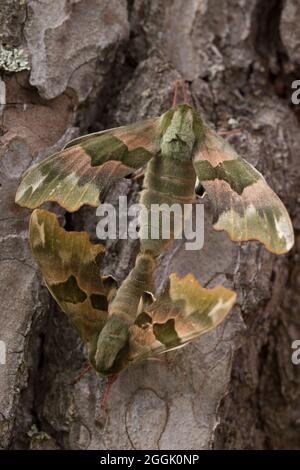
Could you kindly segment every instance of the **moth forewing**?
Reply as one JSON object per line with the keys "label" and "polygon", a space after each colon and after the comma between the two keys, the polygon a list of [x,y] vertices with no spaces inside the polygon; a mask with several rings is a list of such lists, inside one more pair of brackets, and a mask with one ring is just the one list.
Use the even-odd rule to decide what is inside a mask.
{"label": "moth forewing", "polygon": [[114,182],[133,173],[137,169],[146,164],[159,150],[157,119],[149,119],[136,124],[113,129],[75,139],[61,151],[47,158],[27,171],[17,191],[15,202],[19,205],[33,209],[38,207],[47,201],[55,201],[71,213],[77,210],[85,204],[97,207],[100,202],[99,198]]}
{"label": "moth forewing", "polygon": [[212,200],[215,210],[215,216],[214,229],[219,230],[225,230],[233,241],[259,240],[270,251],[277,254],[285,253],[290,250],[294,243],[294,236],[292,224],[286,208],[279,198],[268,185],[263,176],[250,164],[238,155],[228,142],[211,130],[207,130],[205,139],[196,152],[193,159],[195,171],[208,196]]}
{"label": "moth forewing", "polygon": [[67,232],[59,225],[56,215],[47,211],[37,209],[32,213],[29,232],[31,249],[34,257],[41,270],[47,286],[50,292],[62,309],[78,330],[83,341],[88,344],[95,335],[99,334],[106,322],[108,314],[108,304],[116,289],[117,285],[113,278],[101,277],[99,271],[99,262],[105,251],[103,246],[92,244],[86,232]]}

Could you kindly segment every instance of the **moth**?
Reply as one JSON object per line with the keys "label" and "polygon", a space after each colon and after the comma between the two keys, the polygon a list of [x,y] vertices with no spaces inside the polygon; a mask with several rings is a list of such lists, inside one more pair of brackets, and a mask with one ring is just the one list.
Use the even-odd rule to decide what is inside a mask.
{"label": "moth", "polygon": [[[34,210],[30,223],[30,243],[33,254],[42,272],[49,291],[77,329],[88,350],[90,364],[103,376],[111,376],[120,372],[131,364],[182,346],[217,326],[230,311],[236,299],[234,292],[220,285],[213,288],[203,288],[192,273],[180,278],[175,272],[170,275],[164,292],[156,298],[152,278],[159,257],[169,242],[160,238],[155,240],[141,236],[140,249],[134,268],[119,287],[112,276],[101,276],[100,269],[104,249],[103,245],[91,243],[86,232],[67,232],[59,224],[55,214],[39,208],[45,202],[54,201],[71,213],[85,204],[96,207],[108,188],[117,180],[134,174],[136,170],[145,167],[144,185],[139,199],[150,212],[152,204],[195,203],[195,184],[198,179],[212,202],[215,210],[214,228],[219,231],[224,230],[233,241],[259,240],[270,252],[281,254],[289,251],[294,242],[292,225],[285,206],[254,167],[238,155],[228,142],[207,125],[199,112],[186,102],[177,105],[175,96],[173,106],[161,116],[122,127],[106,130],[78,138],[67,144],[63,150],[47,158],[27,171],[17,191],[16,202],[20,205]],[[142,235],[150,230],[145,224],[141,228]]]}

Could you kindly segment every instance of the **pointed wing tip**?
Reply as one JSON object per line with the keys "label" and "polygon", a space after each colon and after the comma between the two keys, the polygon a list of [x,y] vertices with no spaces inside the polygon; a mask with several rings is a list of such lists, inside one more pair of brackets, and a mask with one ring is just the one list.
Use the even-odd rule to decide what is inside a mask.
{"label": "pointed wing tip", "polygon": [[293,248],[294,244],[294,235],[292,231],[291,238],[288,240],[286,240],[286,243],[284,247],[278,246],[279,247],[268,246],[265,244],[264,244],[266,249],[272,253],[278,255],[282,255],[286,254]]}
{"label": "pointed wing tip", "polygon": [[22,207],[26,207],[23,202],[22,199],[24,192],[22,189],[22,182],[19,186],[15,195],[15,203],[20,206]]}
{"label": "pointed wing tip", "polygon": [[24,202],[21,198],[19,199],[15,198],[15,204],[25,209],[29,209],[34,210],[38,208],[39,206],[40,205],[30,204],[28,201]]}

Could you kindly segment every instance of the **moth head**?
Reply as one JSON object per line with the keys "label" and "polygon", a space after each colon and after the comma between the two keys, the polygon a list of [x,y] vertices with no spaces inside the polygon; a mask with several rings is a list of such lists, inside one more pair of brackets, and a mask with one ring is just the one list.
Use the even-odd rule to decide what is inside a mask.
{"label": "moth head", "polygon": [[179,160],[191,160],[193,152],[199,145],[204,135],[204,123],[200,115],[192,106],[185,104],[181,104],[173,107],[161,116],[160,125],[161,149],[163,155]]}

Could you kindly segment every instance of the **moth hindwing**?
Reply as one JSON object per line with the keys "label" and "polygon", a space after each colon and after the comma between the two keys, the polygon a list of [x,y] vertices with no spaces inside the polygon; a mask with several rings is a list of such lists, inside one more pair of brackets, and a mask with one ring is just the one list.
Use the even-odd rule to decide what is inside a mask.
{"label": "moth hindwing", "polygon": [[231,310],[236,299],[236,293],[220,285],[213,288],[203,288],[193,274],[189,274],[181,278],[175,272],[170,276],[166,291],[152,303],[145,305],[144,309],[137,317],[135,322],[130,331],[130,360],[139,360],[180,347],[199,336],[218,326]]}

